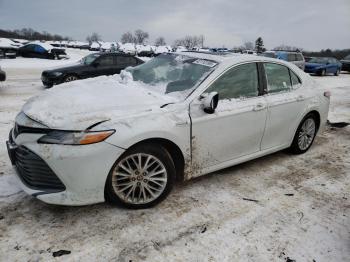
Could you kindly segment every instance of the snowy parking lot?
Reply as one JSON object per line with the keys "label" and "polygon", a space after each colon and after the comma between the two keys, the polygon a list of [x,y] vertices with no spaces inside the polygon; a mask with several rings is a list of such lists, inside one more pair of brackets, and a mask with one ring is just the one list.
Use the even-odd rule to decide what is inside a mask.
{"label": "snowy parking lot", "polygon": [[[22,192],[17,185],[7,153],[5,142],[16,115],[29,98],[44,91],[40,78],[42,70],[78,61],[90,51],[68,49],[69,60],[46,60],[21,58],[0,61],[0,65],[7,73],[7,82],[0,82],[0,261],[95,260],[124,261],[311,261],[349,261],[350,253],[350,126],[342,128],[328,126],[325,132],[318,136],[313,146],[306,154],[296,155],[280,152],[177,185],[168,198],[156,207],[145,210],[128,210],[104,204],[81,207],[67,207],[48,205]],[[329,122],[350,122],[350,73],[343,73],[338,76],[314,77],[321,87],[332,92]],[[55,259],[53,254],[61,250],[71,251]]]}

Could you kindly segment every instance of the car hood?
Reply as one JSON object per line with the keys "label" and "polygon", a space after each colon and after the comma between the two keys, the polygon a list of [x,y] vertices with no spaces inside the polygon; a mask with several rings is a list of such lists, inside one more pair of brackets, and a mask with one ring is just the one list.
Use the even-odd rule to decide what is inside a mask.
{"label": "car hood", "polygon": [[123,119],[140,114],[148,114],[155,110],[159,110],[162,105],[169,103],[173,103],[179,101],[175,98],[158,92],[154,92],[150,86],[129,79],[125,80],[118,75],[112,76],[103,76],[91,79],[80,80],[60,85],[45,91],[41,95],[32,98],[23,106],[22,111],[30,118],[53,129],[70,130],[84,130],[93,125],[99,122],[110,120]]}
{"label": "car hood", "polygon": [[341,63],[350,63],[350,60],[340,60]]}

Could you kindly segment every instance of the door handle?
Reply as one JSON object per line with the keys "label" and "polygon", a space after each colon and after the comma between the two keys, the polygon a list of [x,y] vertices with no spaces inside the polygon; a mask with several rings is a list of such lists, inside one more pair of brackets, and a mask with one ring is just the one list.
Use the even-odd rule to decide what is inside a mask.
{"label": "door handle", "polygon": [[305,96],[301,95],[299,95],[296,100],[299,101],[303,101],[307,98]]}
{"label": "door handle", "polygon": [[254,106],[253,111],[259,111],[265,109],[265,105],[262,103],[258,103],[258,104]]}

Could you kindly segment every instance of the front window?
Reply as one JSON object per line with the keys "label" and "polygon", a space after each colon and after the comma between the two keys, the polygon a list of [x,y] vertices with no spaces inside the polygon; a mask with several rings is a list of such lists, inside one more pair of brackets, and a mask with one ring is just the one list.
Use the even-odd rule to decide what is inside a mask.
{"label": "front window", "polygon": [[237,66],[231,69],[226,72],[220,77],[207,89],[206,93],[214,92],[218,92],[220,101],[221,100],[229,99],[246,98],[258,96],[258,76],[257,67],[256,63],[250,63]]}
{"label": "front window", "polygon": [[83,59],[82,57],[81,63],[87,65],[89,65],[99,57],[101,56],[98,54],[89,54],[89,55],[84,57]]}
{"label": "front window", "polygon": [[346,60],[350,60],[350,55],[348,55],[343,59]]}
{"label": "front window", "polygon": [[310,58],[309,63],[313,63],[326,64],[328,62],[328,58],[318,57],[316,57],[311,59]]}
{"label": "front window", "polygon": [[148,85],[145,85],[155,91],[164,94],[178,95],[181,98],[185,99],[196,87],[202,81],[213,71],[217,64],[216,62],[209,60],[191,57],[184,55],[170,54],[166,53],[154,58],[148,62],[135,67],[126,69],[126,71],[131,73],[134,81],[138,81]]}

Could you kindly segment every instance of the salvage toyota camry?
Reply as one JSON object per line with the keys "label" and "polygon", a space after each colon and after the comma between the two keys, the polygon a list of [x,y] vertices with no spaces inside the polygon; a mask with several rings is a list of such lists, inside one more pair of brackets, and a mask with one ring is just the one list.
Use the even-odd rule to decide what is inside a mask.
{"label": "salvage toyota camry", "polygon": [[107,201],[131,208],[145,208],[157,204],[168,195],[176,180],[186,180],[287,148],[298,154],[306,152],[312,144],[316,135],[326,123],[329,105],[330,93],[319,90],[313,80],[293,64],[265,57],[232,54],[216,55],[192,52],[163,54],[139,66],[125,70],[120,75],[106,76],[66,83],[44,92],[28,101],[17,116],[7,144],[9,155],[24,191],[47,203],[67,205],[83,205]]}

